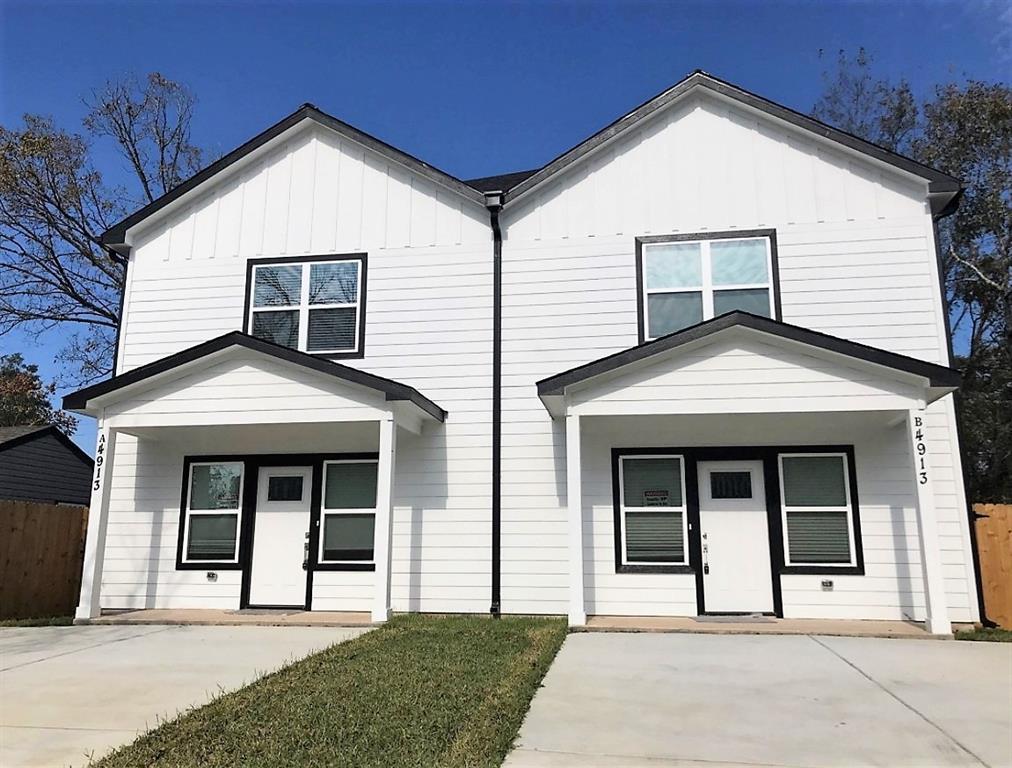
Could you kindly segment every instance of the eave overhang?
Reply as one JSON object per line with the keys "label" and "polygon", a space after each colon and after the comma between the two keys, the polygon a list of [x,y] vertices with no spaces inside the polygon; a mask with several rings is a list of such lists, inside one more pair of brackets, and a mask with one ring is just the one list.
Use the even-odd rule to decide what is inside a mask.
{"label": "eave overhang", "polygon": [[934,400],[958,388],[961,378],[960,371],[947,367],[744,312],[735,311],[671,334],[627,349],[546,378],[537,383],[538,396],[552,415],[560,415],[568,389],[683,347],[703,342],[718,334],[733,329],[742,329],[810,347],[814,352],[842,356],[866,365],[877,366],[900,374],[920,378]]}
{"label": "eave overhang", "polygon": [[246,349],[381,393],[387,401],[410,403],[429,419],[444,422],[448,412],[410,386],[312,355],[268,342],[240,332],[234,331],[67,395],[63,398],[63,409],[87,414],[97,401],[104,402],[120,391],[154,380],[183,367],[190,366],[200,360],[233,348]]}

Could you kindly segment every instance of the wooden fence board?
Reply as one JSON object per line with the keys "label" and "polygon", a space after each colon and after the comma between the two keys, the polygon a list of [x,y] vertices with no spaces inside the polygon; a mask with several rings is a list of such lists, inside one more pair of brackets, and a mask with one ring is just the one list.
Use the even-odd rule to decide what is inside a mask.
{"label": "wooden fence board", "polygon": [[981,573],[981,581],[986,614],[988,618],[1004,628],[1012,629],[1012,505],[988,504],[974,504],[973,509],[978,516],[975,522],[976,536]]}
{"label": "wooden fence board", "polygon": [[37,618],[73,614],[78,602],[87,516],[87,507],[0,500],[0,619],[17,618]]}

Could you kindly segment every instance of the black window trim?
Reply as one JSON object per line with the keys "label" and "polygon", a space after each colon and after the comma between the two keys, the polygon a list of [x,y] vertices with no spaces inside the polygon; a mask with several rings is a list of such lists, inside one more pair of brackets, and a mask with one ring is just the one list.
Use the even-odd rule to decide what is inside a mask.
{"label": "black window trim", "polygon": [[[687,462],[684,453],[672,453],[665,449],[655,449],[654,452],[645,451],[633,454],[621,453],[616,456],[613,478],[614,489],[613,496],[616,513],[614,518],[616,543],[615,552],[617,573],[692,573],[693,569],[691,564],[689,542],[692,526],[689,515]],[[680,466],[682,490],[682,502],[681,509],[684,538],[683,549],[685,563],[627,563],[625,555],[625,541],[622,535],[624,531],[622,489],[623,491],[622,459],[639,458],[678,458]]]}
{"label": "black window trim", "polygon": [[[327,516],[354,515],[372,514],[375,527],[375,519],[377,510],[375,504],[371,510],[364,508],[336,509],[330,510],[324,507],[327,477],[327,465],[334,463],[367,463],[376,465],[378,479],[379,457],[368,457],[356,456],[328,457],[323,459],[321,463],[321,485],[320,489],[321,499],[319,514],[319,535],[318,548],[316,553],[316,562],[319,567],[326,566],[371,565],[375,568],[375,546],[373,550],[373,557],[368,560],[336,559],[325,559],[324,532]],[[342,570],[340,567],[334,570]]]}
{"label": "black window trim", "polygon": [[[778,255],[777,235],[775,227],[749,230],[727,230],[711,232],[677,233],[679,234],[635,236],[636,299],[637,305],[638,343],[642,345],[647,342],[646,327],[646,308],[644,300],[645,282],[643,271],[643,246],[660,243],[731,239],[768,238],[770,245],[771,267],[770,283],[773,296],[774,314],[773,321],[782,322],[782,312]],[[714,318],[703,318],[702,324]]]}
{"label": "black window trim", "polygon": [[[248,480],[245,465],[242,461],[213,458],[209,459],[194,458],[184,462],[179,518],[179,550],[177,554],[177,569],[202,569],[213,566],[214,570],[237,570],[241,563],[241,532],[246,512],[243,501]],[[241,468],[238,505],[236,510],[227,509],[221,510],[196,510],[197,515],[228,514],[236,514],[236,533],[235,556],[229,560],[195,559],[187,558],[187,534],[191,518],[194,512],[189,506],[193,467],[215,464],[239,464]]]}
{"label": "black window trim", "polygon": [[246,334],[252,336],[252,297],[254,268],[260,266],[302,264],[337,261],[359,261],[360,298],[358,308],[357,349],[353,351],[317,353],[304,350],[296,350],[315,357],[329,360],[352,359],[361,359],[365,357],[365,333],[367,302],[367,268],[368,254],[363,252],[337,253],[247,259],[246,266],[245,295],[242,321],[240,326]]}
{"label": "black window trim", "polygon": [[[671,447],[667,446],[611,448],[614,560],[616,574],[694,574],[698,615],[706,615],[701,552],[698,462],[703,461],[720,461],[757,460],[762,462],[765,491],[774,610],[776,616],[783,617],[781,577],[792,575],[865,575],[855,452],[854,445],[768,445],[764,446]],[[786,565],[785,540],[783,532],[779,471],[779,457],[780,453],[844,453],[847,458],[855,551],[855,566]],[[623,543],[621,539],[621,507],[619,475],[619,457],[660,454],[684,456],[685,496],[688,527],[688,566],[627,566],[622,563]]]}

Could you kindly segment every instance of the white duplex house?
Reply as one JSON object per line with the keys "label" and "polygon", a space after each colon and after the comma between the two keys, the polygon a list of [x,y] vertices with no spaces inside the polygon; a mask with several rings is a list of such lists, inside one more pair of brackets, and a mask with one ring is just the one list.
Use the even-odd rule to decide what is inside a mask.
{"label": "white duplex house", "polygon": [[64,407],[98,418],[98,440],[79,620],[113,609],[279,607],[364,612],[381,622],[393,611],[563,614],[576,626],[590,615],[654,616],[755,613],[786,617],[924,620],[932,633],[978,618],[978,597],[952,394],[956,386],[939,273],[935,224],[959,203],[959,181],[701,72],[696,72],[534,172],[462,181],[306,105],[102,235],[103,244],[125,264],[126,284],[113,378],[67,396]]}

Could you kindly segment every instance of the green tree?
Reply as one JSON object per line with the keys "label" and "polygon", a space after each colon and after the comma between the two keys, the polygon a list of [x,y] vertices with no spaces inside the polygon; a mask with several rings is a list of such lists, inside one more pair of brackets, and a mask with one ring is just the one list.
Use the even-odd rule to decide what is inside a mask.
{"label": "green tree", "polygon": [[1006,84],[974,81],[940,84],[918,105],[905,81],[894,81],[874,75],[871,57],[862,49],[852,58],[841,51],[834,68],[825,73],[825,90],[813,109],[813,116],[895,151],[905,152],[921,162],[961,179],[966,184],[958,210],[938,223],[939,244],[942,256],[946,306],[954,336],[956,362],[964,377],[957,397],[962,429],[962,440],[970,498],[982,502],[1012,502],[1012,89]]}
{"label": "green tree", "polygon": [[[141,82],[132,78],[107,84],[89,97],[83,135],[62,129],[45,116],[28,114],[19,127],[0,126],[0,337],[18,328],[36,334],[58,329],[68,341],[59,354],[71,383],[87,383],[110,373],[125,266],[97,243],[98,236],[127,212],[153,200],[198,170],[202,154],[189,140],[195,98],[186,88],[154,72]],[[131,188],[106,184],[91,157],[95,140],[110,140],[130,170]]]}
{"label": "green tree", "polygon": [[20,354],[0,355],[0,426],[42,425],[51,424],[58,426],[68,435],[73,434],[77,427],[77,419],[72,415],[63,411],[53,409],[50,399],[56,391],[56,383],[44,384],[39,376],[37,365],[26,364]]}

